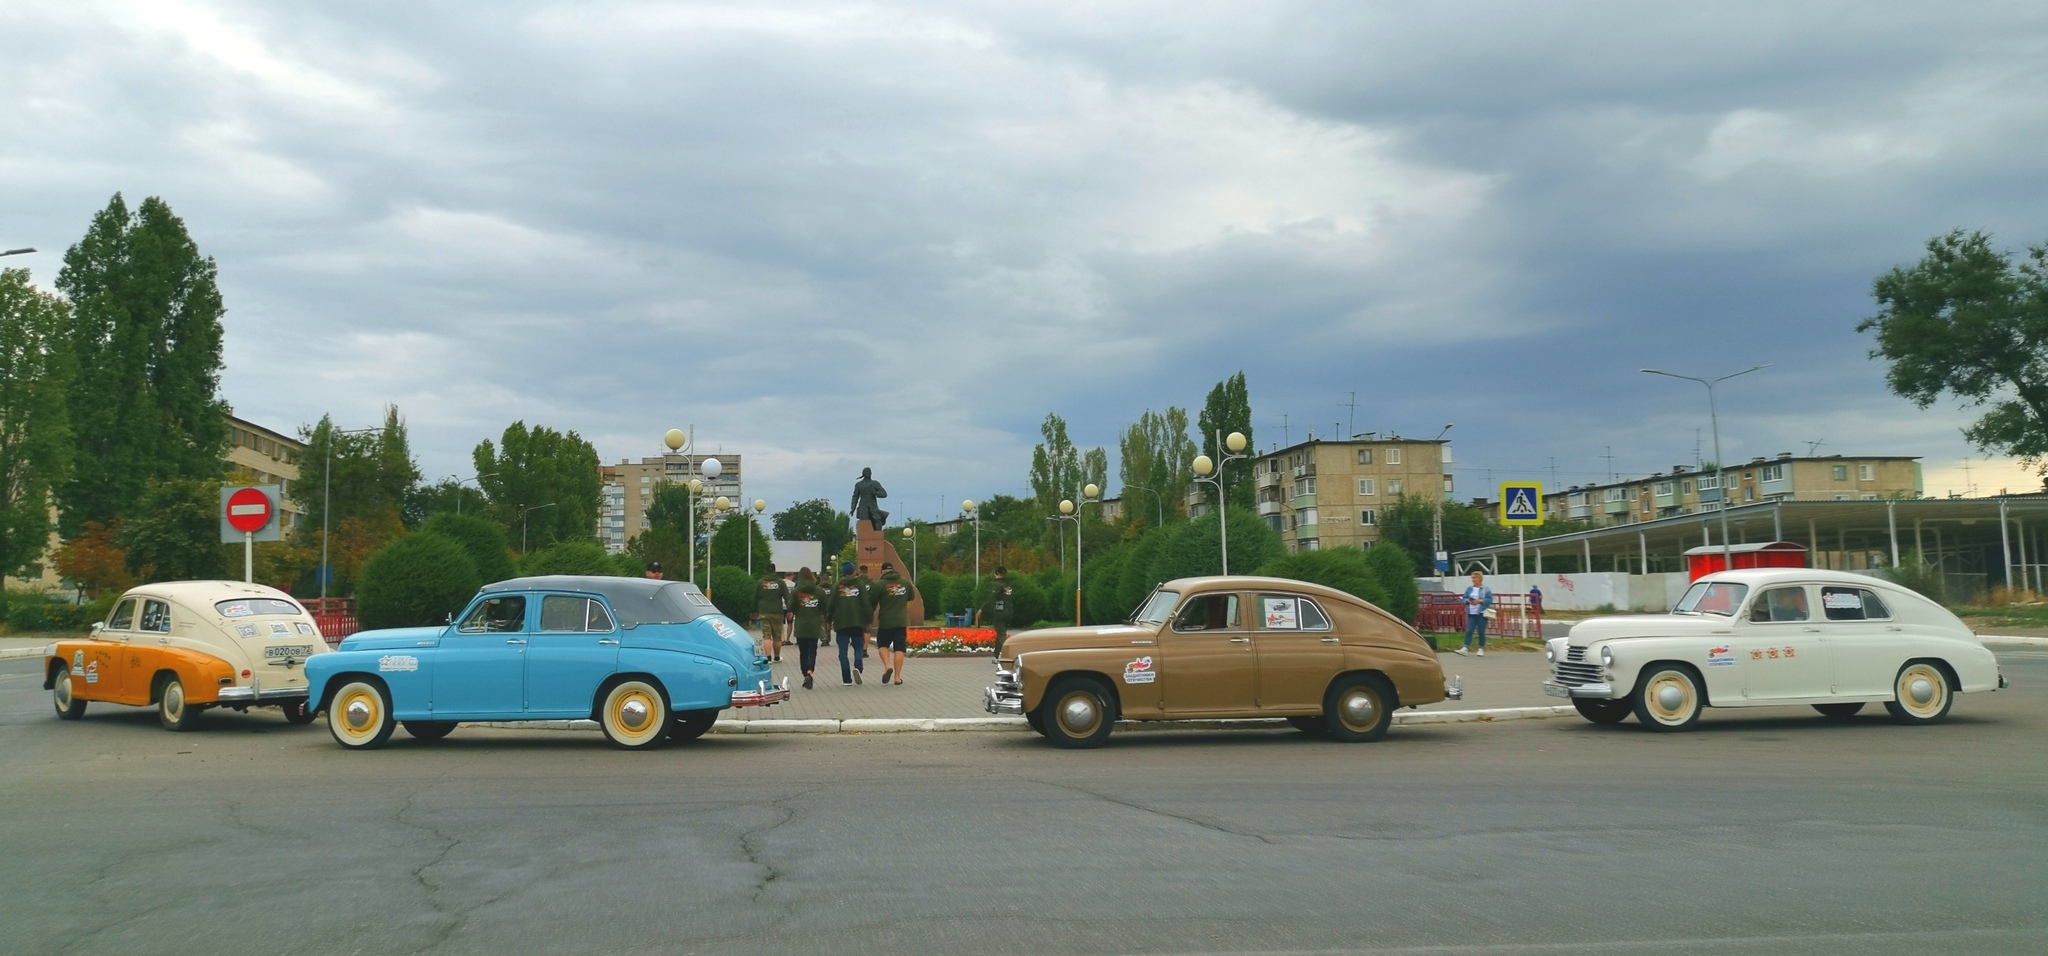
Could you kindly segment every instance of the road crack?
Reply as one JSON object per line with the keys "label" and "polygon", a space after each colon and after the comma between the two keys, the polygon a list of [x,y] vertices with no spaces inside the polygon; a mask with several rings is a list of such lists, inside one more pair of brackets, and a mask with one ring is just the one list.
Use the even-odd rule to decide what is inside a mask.
{"label": "road crack", "polygon": [[1070,784],[1041,781],[1031,781],[1041,785],[1077,793],[1115,805],[1170,819],[1222,834],[1255,840],[1268,845],[1274,845],[1280,842],[1265,834],[1233,828],[1206,818],[1176,813]]}

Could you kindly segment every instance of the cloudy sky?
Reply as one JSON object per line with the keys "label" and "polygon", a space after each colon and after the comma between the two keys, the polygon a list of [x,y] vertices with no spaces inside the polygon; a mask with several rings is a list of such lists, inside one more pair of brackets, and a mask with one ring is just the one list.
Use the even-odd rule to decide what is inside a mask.
{"label": "cloudy sky", "polygon": [[[751,498],[844,497],[859,466],[872,465],[909,516],[951,516],[959,498],[1022,490],[1038,422],[1056,410],[1083,445],[1106,445],[1146,408],[1197,407],[1214,381],[1246,371],[1260,446],[1351,427],[1428,437],[1452,421],[1461,497],[1509,477],[1581,482],[1692,462],[1706,404],[1698,386],[1637,373],[1646,364],[1704,376],[1774,362],[1722,392],[1728,458],[1791,452],[1923,455],[1931,494],[1963,489],[1965,409],[1918,410],[1890,395],[1854,324],[1872,311],[1869,282],[1948,228],[1986,229],[2007,249],[2048,241],[2048,7],[2032,3],[1080,3],[258,2],[0,0],[0,244],[45,250],[7,260],[50,282],[64,250],[113,192],[166,198],[218,265],[229,307],[225,393],[241,415],[288,431],[330,412],[344,425],[372,424],[388,402],[407,416],[423,472],[468,475],[469,449],[516,418],[581,432],[607,461],[657,453],[663,430],[694,425],[702,449],[745,453]],[[2009,464],[1974,459],[1969,474],[1981,493],[2031,483]]]}

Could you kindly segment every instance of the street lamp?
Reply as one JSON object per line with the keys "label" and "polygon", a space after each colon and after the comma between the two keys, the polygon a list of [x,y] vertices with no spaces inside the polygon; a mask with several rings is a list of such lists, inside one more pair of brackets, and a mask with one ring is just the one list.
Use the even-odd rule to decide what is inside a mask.
{"label": "street lamp", "polygon": [[531,512],[557,506],[558,503],[549,503],[530,507],[522,506],[521,510],[522,526],[522,544],[521,553],[522,557],[527,553],[528,543],[528,522]]}
{"label": "street lamp", "polygon": [[754,514],[748,516],[749,526],[747,536],[747,566],[749,575],[752,576],[752,546],[754,515],[758,515],[765,511],[766,504],[765,500],[755,499],[751,504]]}
{"label": "street lamp", "polygon": [[[698,466],[698,472],[702,477],[692,479],[689,486],[693,494],[700,494],[706,485],[703,479],[716,480],[722,473],[722,464],[718,458],[708,458]],[[695,543],[694,522],[695,510],[693,497],[691,504],[690,513],[691,533],[690,548],[691,574],[690,581],[694,583],[694,570],[696,558],[694,552]],[[707,541],[705,564],[707,572],[707,587],[709,583],[709,550]]]}
{"label": "street lamp", "polygon": [[1164,514],[1163,505],[1164,497],[1162,493],[1154,489],[1141,486],[1133,486],[1126,483],[1124,487],[1124,492],[1137,491],[1142,491],[1153,496],[1157,505],[1158,526],[1164,526]]}
{"label": "street lamp", "polygon": [[[1441,476],[1435,494],[1435,505],[1433,521],[1433,544],[1432,565],[1443,563],[1438,569],[1439,576],[1446,574],[1449,568],[1442,537],[1442,522],[1444,490],[1441,486]],[[1438,469],[1440,474],[1443,465],[1442,440],[1455,423],[1447,423],[1432,441],[1438,444],[1439,460]]]}
{"label": "street lamp", "polygon": [[1726,481],[1727,469],[1726,462],[1722,455],[1718,431],[1718,416],[1714,387],[1717,383],[1772,366],[1767,363],[1711,379],[1673,373],[1656,369],[1644,368],[1641,372],[1697,382],[1705,386],[1709,400],[1717,474],[1717,485],[1721,493],[1719,513],[1719,518],[1723,539],[1723,570],[1732,570],[1732,550],[1730,543],[1727,516],[1730,499]]}
{"label": "street lamp", "polygon": [[1060,514],[1053,518],[1058,521],[1072,521],[1075,527],[1076,539],[1076,583],[1075,598],[1076,626],[1082,625],[1082,518],[1081,507],[1090,504],[1099,504],[1100,487],[1090,482],[1081,491],[1081,498],[1078,504],[1072,499],[1063,499],[1059,504]]}
{"label": "street lamp", "polygon": [[910,579],[915,583],[918,561],[917,540],[914,526],[907,524],[902,529],[902,538],[910,543],[913,553],[910,568]]}
{"label": "street lamp", "polygon": [[1248,443],[1246,438],[1241,432],[1232,432],[1218,443],[1226,451],[1221,462],[1212,461],[1207,455],[1199,455],[1192,461],[1192,468],[1196,474],[1195,481],[1207,483],[1215,487],[1219,520],[1222,572],[1225,576],[1229,574],[1227,542],[1225,487],[1222,481],[1222,467],[1233,461],[1245,459],[1249,456],[1242,453]]}
{"label": "street lamp", "polygon": [[975,586],[974,593],[979,601],[980,589],[980,562],[981,554],[980,531],[980,518],[974,501],[970,499],[962,502],[962,512],[972,517],[975,533],[975,549],[974,564]]}
{"label": "street lamp", "polygon": [[27,247],[8,250],[0,251],[0,257],[34,253],[38,251],[35,248]]}
{"label": "street lamp", "polygon": [[463,486],[471,481],[477,482],[481,494],[481,479],[491,477],[497,477],[499,473],[488,473],[472,476],[468,478],[459,480],[457,484],[457,508],[456,513],[460,515],[463,497],[461,493]]}
{"label": "street lamp", "polygon": [[[377,433],[379,428],[368,428],[348,430],[337,430],[332,428],[330,422],[323,468],[322,533],[321,566],[321,599],[326,599],[329,580],[333,575],[329,557],[329,528],[331,516],[331,459],[336,436],[348,436]],[[14,250],[20,252],[34,250]]]}

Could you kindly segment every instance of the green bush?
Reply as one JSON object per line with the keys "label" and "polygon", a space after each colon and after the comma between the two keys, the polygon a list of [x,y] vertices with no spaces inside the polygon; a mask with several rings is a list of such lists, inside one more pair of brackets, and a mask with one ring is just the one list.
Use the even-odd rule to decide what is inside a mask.
{"label": "green bush", "polygon": [[1014,590],[1013,598],[1015,605],[1010,618],[1014,630],[1024,622],[1037,622],[1049,616],[1046,593],[1029,575],[1011,575],[1010,580]]}
{"label": "green bush", "polygon": [[360,572],[356,588],[357,614],[364,629],[441,624],[467,603],[483,583],[470,556],[459,542],[436,533],[418,532],[389,543],[373,555]]}
{"label": "green bush", "polygon": [[0,605],[5,611],[4,620],[9,629],[16,634],[38,633],[55,629],[50,615],[51,605],[46,596],[38,592],[28,592],[20,595],[5,595]]}
{"label": "green bush", "polygon": [[[1151,563],[1150,574],[1156,583],[1185,577],[1213,575],[1221,572],[1221,533],[1214,517],[1208,517],[1172,526]],[[1262,566],[1285,553],[1280,536],[1253,513],[1240,509],[1229,511],[1229,543],[1231,566],[1239,573]]]}
{"label": "green bush", "polygon": [[623,551],[611,556],[614,567],[614,574],[619,576],[639,578],[645,575],[647,568],[647,559],[628,551]]}
{"label": "green bush", "polygon": [[756,596],[756,578],[748,574],[744,568],[731,565],[719,565],[711,567],[707,590],[714,604],[721,613],[737,622],[745,623],[750,620],[758,604]]}
{"label": "green bush", "polygon": [[1881,576],[1887,580],[1916,592],[1938,603],[1946,603],[1946,581],[1939,567],[1926,563],[1919,551],[1908,551],[1897,566],[1879,569]]}
{"label": "green bush", "polygon": [[1380,606],[1404,621],[1415,623],[1419,609],[1419,587],[1414,572],[1414,559],[1398,546],[1387,542],[1382,542],[1364,551],[1367,563],[1375,572],[1387,599]]}
{"label": "green bush", "polygon": [[1328,550],[1301,552],[1282,556],[1260,567],[1255,574],[1302,581],[1324,585],[1353,595],[1382,608],[1387,608],[1388,596],[1374,568],[1368,563],[1367,552],[1354,548],[1336,548]]}
{"label": "green bush", "polygon": [[1124,566],[1131,550],[1127,545],[1106,550],[1100,557],[1089,558],[1083,564],[1083,585],[1086,620],[1093,623],[1110,623],[1125,620],[1131,609],[1120,604],[1121,583]]}
{"label": "green bush", "polygon": [[[966,612],[972,621],[972,615],[979,602],[979,596],[975,590],[975,577],[970,573],[950,577],[943,596],[942,605],[947,612]],[[989,579],[985,576],[982,581],[985,588]]]}
{"label": "green bush", "polygon": [[527,555],[522,563],[521,572],[527,576],[559,575],[618,576],[618,567],[602,546],[593,541],[564,541]]}
{"label": "green bush", "polygon": [[443,535],[461,545],[470,556],[480,578],[486,584],[506,580],[517,575],[505,531],[495,523],[479,516],[444,512],[432,516],[420,526],[420,531]]}
{"label": "green bush", "polygon": [[1142,604],[1162,580],[1153,575],[1152,565],[1161,547],[1180,525],[1169,525],[1147,531],[1126,550],[1126,555],[1118,575],[1117,604],[1134,611]]}
{"label": "green bush", "polygon": [[92,625],[106,620],[119,595],[110,593],[83,604],[54,604],[48,609],[53,629],[68,631],[89,631]]}
{"label": "green bush", "polygon": [[953,610],[943,606],[943,599],[952,580],[951,576],[932,570],[927,570],[916,577],[915,584],[919,595],[925,602],[925,613],[928,619],[941,619],[946,610]]}

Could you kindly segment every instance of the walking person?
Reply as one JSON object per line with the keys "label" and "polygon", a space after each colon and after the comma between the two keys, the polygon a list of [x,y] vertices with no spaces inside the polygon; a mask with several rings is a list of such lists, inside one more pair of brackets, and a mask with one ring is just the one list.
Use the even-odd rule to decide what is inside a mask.
{"label": "walking person", "polygon": [[1454,652],[1462,656],[1474,650],[1474,640],[1476,635],[1476,656],[1484,656],[1487,620],[1494,604],[1494,594],[1483,582],[1483,573],[1475,570],[1471,576],[1471,585],[1463,591],[1463,598],[1466,606],[1467,620],[1464,644]]}
{"label": "walking person", "polygon": [[819,640],[825,636],[831,599],[830,589],[820,584],[815,573],[805,566],[798,571],[796,584],[790,596],[793,618],[790,636],[797,644],[804,689],[812,689]]}
{"label": "walking person", "polygon": [[880,597],[876,603],[876,634],[877,656],[885,666],[882,683],[899,685],[903,684],[902,675],[907,653],[907,605],[917,594],[913,584],[901,576],[890,562],[884,562],[877,588]]}
{"label": "walking person", "polygon": [[1001,658],[1003,644],[1006,639],[1011,611],[1014,604],[1014,587],[1007,579],[1006,568],[1000,565],[995,568],[993,582],[983,596],[975,615],[975,625],[992,627],[995,634],[993,654],[997,659]]}
{"label": "walking person", "polygon": [[779,663],[784,636],[784,625],[789,606],[790,586],[770,563],[757,588],[757,608],[754,616],[763,641],[772,660]]}
{"label": "walking person", "polygon": [[867,580],[855,574],[852,561],[841,564],[841,574],[832,597],[831,613],[842,676],[842,687],[860,683],[866,654],[865,630],[872,611],[867,600]]}

